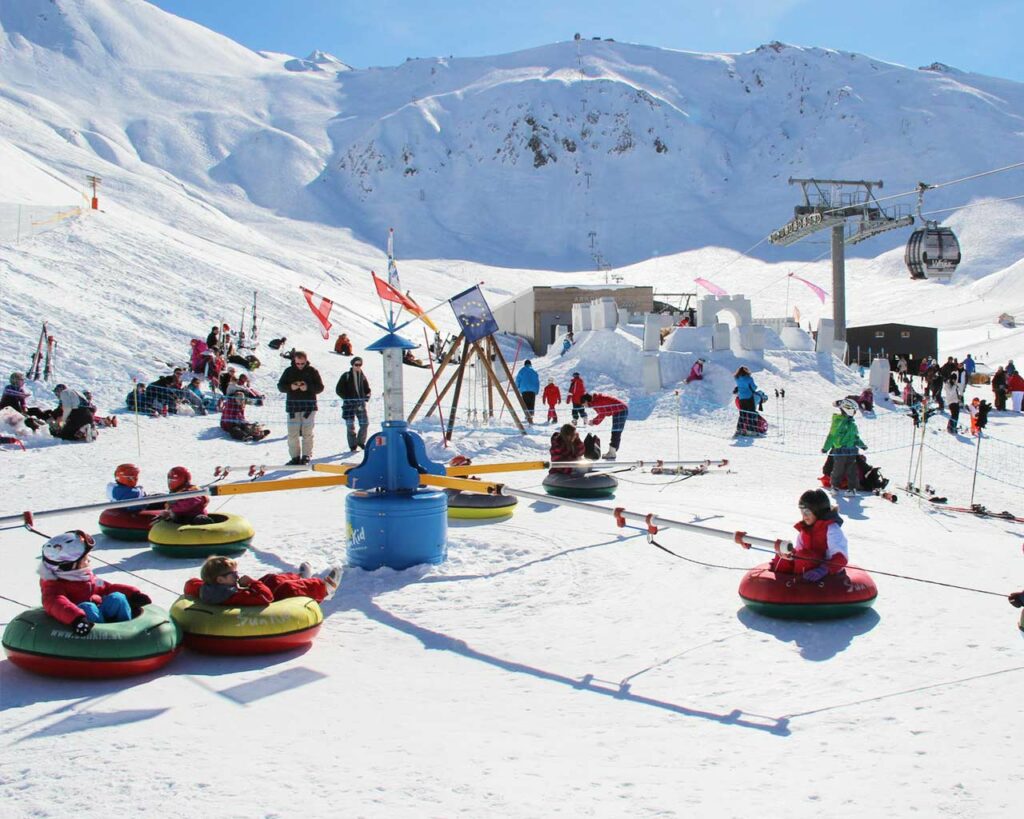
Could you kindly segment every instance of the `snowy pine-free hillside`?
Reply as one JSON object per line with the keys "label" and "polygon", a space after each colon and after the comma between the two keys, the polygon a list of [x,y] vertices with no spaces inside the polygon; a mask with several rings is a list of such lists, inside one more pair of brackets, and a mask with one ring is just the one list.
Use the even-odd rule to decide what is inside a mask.
{"label": "snowy pine-free hillside", "polygon": [[[585,39],[484,58],[419,58],[395,67],[350,70],[336,58],[316,52],[305,59],[252,51],[139,0],[20,0],[0,7],[0,101],[32,117],[46,133],[3,130],[21,147],[63,165],[76,179],[84,168],[108,175],[114,166],[153,178],[172,177],[197,196],[237,218],[256,221],[269,213],[349,229],[361,240],[376,243],[387,226],[402,225],[406,257],[468,259],[493,264],[567,270],[591,269],[596,260],[615,266],[711,244],[743,249],[787,220],[800,192],[786,183],[790,175],[885,180],[883,193],[909,191],[920,181],[939,182],[1008,163],[1021,156],[1024,89],[1021,84],[937,66],[917,70],[830,49],[770,44],[742,54],[704,54]],[[926,205],[934,209],[1019,192],[1019,183],[1002,174],[931,194]],[[890,234],[852,249],[869,257],[901,243],[902,235]],[[815,250],[798,246],[795,250],[763,250],[771,258],[810,257]]]}

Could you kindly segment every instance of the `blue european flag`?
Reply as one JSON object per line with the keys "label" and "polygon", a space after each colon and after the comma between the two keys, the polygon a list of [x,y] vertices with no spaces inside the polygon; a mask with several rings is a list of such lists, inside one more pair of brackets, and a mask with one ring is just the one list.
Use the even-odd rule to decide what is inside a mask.
{"label": "blue european flag", "polygon": [[478,286],[474,286],[453,297],[449,301],[466,339],[470,342],[476,342],[498,331],[498,326],[484,297]]}

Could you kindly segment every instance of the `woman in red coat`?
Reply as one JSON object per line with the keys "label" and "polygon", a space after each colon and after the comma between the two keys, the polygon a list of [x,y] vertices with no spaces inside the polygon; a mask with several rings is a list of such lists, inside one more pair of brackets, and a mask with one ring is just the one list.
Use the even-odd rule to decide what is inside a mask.
{"label": "woman in red coat", "polygon": [[597,425],[606,417],[612,417],[612,429],[609,447],[605,455],[605,460],[614,460],[621,443],[621,437],[628,415],[628,406],[622,401],[612,396],[598,393],[586,394],[582,397],[583,406],[594,409],[595,416],[590,424]]}
{"label": "woman in red coat", "polygon": [[76,636],[86,636],[96,623],[127,621],[141,612],[142,608],[153,601],[133,586],[110,583],[96,577],[90,567],[89,553],[94,545],[93,537],[77,529],[49,538],[42,548],[42,558],[39,569],[43,609],[53,618],[66,625],[72,626]]}

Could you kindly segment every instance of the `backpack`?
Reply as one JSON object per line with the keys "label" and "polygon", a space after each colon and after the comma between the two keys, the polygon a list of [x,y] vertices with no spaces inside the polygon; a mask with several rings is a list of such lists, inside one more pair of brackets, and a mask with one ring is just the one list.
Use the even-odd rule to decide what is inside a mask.
{"label": "backpack", "polygon": [[601,444],[600,439],[596,434],[589,433],[584,440],[584,458],[591,460],[599,460],[601,457]]}

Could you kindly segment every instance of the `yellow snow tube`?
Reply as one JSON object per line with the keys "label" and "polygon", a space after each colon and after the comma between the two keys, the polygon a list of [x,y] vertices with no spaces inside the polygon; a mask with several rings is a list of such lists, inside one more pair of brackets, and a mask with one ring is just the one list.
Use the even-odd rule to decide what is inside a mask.
{"label": "yellow snow tube", "polygon": [[193,525],[161,520],[150,528],[148,538],[153,550],[166,556],[184,558],[207,557],[213,555],[235,555],[244,553],[255,533],[252,525],[245,517],[228,513],[217,513],[210,515],[214,523]]}
{"label": "yellow snow tube", "polygon": [[260,606],[220,606],[203,603],[196,598],[183,595],[171,606],[170,615],[184,633],[185,644],[194,649],[209,653],[239,655],[269,653],[303,646],[311,642],[318,632],[323,621],[323,613],[317,602],[308,597],[288,598]]}

